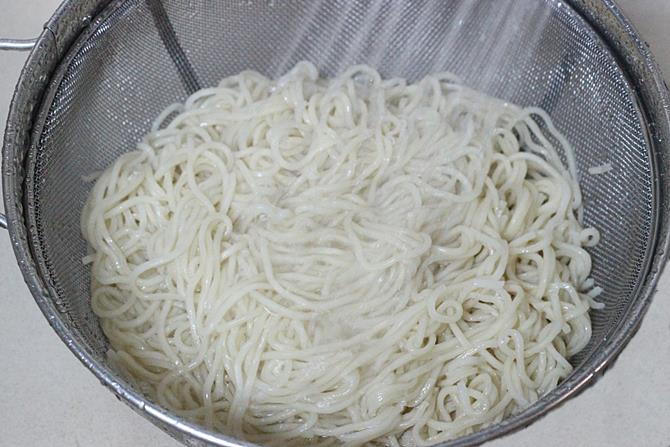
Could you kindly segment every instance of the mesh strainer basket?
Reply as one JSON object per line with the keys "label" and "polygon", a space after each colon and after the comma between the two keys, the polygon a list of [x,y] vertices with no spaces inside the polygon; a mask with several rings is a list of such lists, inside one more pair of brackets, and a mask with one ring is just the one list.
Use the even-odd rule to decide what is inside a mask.
{"label": "mesh strainer basket", "polygon": [[[107,342],[90,307],[89,272],[81,263],[87,247],[79,232],[80,212],[91,185],[81,178],[108,165],[124,151],[131,150],[163,108],[196,90],[245,69],[254,69],[275,78],[301,59],[312,60],[327,77],[354,63],[369,63],[386,76],[401,76],[414,80],[430,72],[449,70],[461,76],[467,84],[519,104],[546,108],[557,126],[575,146],[585,205],[584,222],[601,230],[602,242],[592,250],[594,279],[605,291],[601,298],[607,307],[593,313],[593,337],[587,348],[571,360],[576,369],[559,387],[525,410],[496,425],[444,445],[455,446],[474,445],[526,425],[577,392],[603,372],[634,333],[648,305],[665,258],[668,241],[668,147],[670,135],[667,90],[647,48],[611,0],[442,1],[438,0],[225,0],[130,0],[124,1],[82,0],[65,2],[46,25],[23,70],[10,111],[3,148],[3,179],[5,210],[15,254],[29,288],[51,325],[72,351],[106,386],[135,410],[187,445],[248,445],[225,434],[213,433],[179,418],[142,396],[111,368],[106,359]],[[588,168],[609,163],[614,169],[602,175],[589,175]]]}

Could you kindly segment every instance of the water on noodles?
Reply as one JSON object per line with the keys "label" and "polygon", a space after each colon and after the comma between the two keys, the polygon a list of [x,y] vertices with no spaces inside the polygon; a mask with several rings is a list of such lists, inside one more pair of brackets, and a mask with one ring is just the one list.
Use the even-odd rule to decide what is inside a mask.
{"label": "water on noodles", "polygon": [[573,369],[567,359],[587,345],[591,334],[589,313],[600,290],[589,276],[592,262],[584,247],[598,243],[598,231],[580,224],[581,198],[572,148],[541,109],[517,107],[468,88],[448,73],[433,74],[413,84],[401,79],[383,79],[372,67],[355,66],[333,79],[320,78],[314,66],[302,61],[277,81],[247,70],[166,109],[134,151],[124,154],[98,176],[82,215],[82,232],[90,246],[92,306],[111,345],[109,356],[140,391],[177,414],[222,432],[268,445],[360,445],[425,446],[475,431],[531,404],[558,384]]}

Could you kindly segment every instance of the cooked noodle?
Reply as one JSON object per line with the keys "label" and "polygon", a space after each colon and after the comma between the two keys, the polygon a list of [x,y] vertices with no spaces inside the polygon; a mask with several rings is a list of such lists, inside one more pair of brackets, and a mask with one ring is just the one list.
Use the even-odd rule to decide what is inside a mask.
{"label": "cooked noodle", "polygon": [[384,80],[370,67],[357,65],[335,79],[319,79],[315,66],[302,62],[277,82],[250,71],[224,79],[217,87],[198,91],[183,103],[167,107],[135,151],[123,155],[98,177],[82,215],[82,231],[91,248],[92,305],[112,346],[109,355],[142,392],[173,412],[222,432],[270,445],[429,445],[475,431],[533,403],[572,371],[567,358],[583,349],[592,334],[588,311],[600,290],[589,277],[592,262],[584,247],[598,243],[598,231],[580,225],[581,198],[572,150],[542,110],[520,108],[466,88],[449,74],[431,75],[412,85],[401,79]]}
{"label": "cooked noodle", "polygon": [[603,163],[605,164],[590,167],[588,170],[589,174],[594,175],[599,175],[604,174],[613,170],[613,166],[609,163]]}

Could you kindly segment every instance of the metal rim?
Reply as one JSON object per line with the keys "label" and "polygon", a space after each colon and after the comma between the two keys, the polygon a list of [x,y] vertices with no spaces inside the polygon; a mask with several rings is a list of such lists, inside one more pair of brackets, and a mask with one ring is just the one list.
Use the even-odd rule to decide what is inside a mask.
{"label": "metal rim", "polygon": [[[37,267],[34,249],[30,243],[24,216],[23,162],[34,131],[33,122],[38,112],[33,105],[42,103],[42,99],[49,89],[51,75],[68,52],[72,43],[79,35],[91,32],[101,21],[90,22],[104,7],[118,5],[123,1],[95,0],[81,1],[67,0],[55,13],[44,29],[28,59],[20,77],[9,111],[3,149],[3,194],[12,245],[24,278],[36,302],[54,330],[74,354],[104,385],[142,415],[182,440],[190,439],[222,446],[253,446],[224,435],[211,432],[184,420],[149,402],[95,360],[81,344],[51,302],[49,289]],[[604,373],[636,332],[649,305],[667,258],[670,245],[669,221],[670,201],[670,178],[665,174],[669,171],[670,127],[670,94],[648,47],[612,0],[571,0],[570,4],[598,33],[615,55],[640,98],[649,127],[652,164],[658,180],[656,194],[658,203],[654,236],[649,252],[649,264],[636,301],[630,307],[605,348],[597,351],[590,358],[594,367],[575,372],[569,377],[570,389],[547,395],[543,405],[534,406],[497,424],[472,434],[440,445],[454,447],[472,446],[522,428],[582,391]],[[629,40],[627,46],[613,45],[611,36],[625,34]],[[654,104],[647,104],[645,97],[655,98]]]}

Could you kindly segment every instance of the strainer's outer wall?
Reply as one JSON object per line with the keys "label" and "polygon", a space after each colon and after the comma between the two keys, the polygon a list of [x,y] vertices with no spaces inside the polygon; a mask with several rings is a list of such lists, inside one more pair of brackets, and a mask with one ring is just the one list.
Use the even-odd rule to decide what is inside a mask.
{"label": "strainer's outer wall", "polygon": [[[372,63],[386,76],[399,75],[415,79],[428,72],[447,68],[457,72],[471,85],[522,104],[547,108],[558,127],[575,144],[586,201],[586,220],[603,231],[603,242],[593,251],[595,279],[606,288],[607,311],[594,314],[594,339],[583,355],[573,360],[579,367],[559,388],[525,411],[497,425],[445,445],[456,446],[472,445],[524,426],[575,393],[609,364],[635,331],[646,308],[665,260],[668,242],[668,143],[670,135],[667,92],[650,52],[611,1],[575,0],[568,6],[552,0],[506,2],[501,21],[489,11],[488,2],[479,2],[461,16],[463,2],[315,1],[164,1],[93,1],[67,1],[47,25],[22,74],[10,109],[3,153],[3,180],[5,204],[14,250],[27,283],[50,324],[82,362],[119,397],[176,438],[188,444],[246,445],[175,418],[131,389],[105,362],[106,342],[89,307],[87,270],[80,264],[85,246],[79,234],[79,214],[90,185],[82,182],[81,176],[104,167],[147,131],[150,120],[169,103],[183,98],[196,87],[212,85],[224,76],[250,67],[276,77],[300,59],[312,59],[327,76],[354,62]],[[509,44],[502,57],[483,45],[466,48],[462,42],[475,42],[482,29],[509,25],[515,26],[516,42],[536,42],[536,47]],[[608,176],[588,176],[587,167],[610,162],[615,170]],[[498,68],[491,77],[487,64]],[[514,11],[524,11],[516,21]]]}

